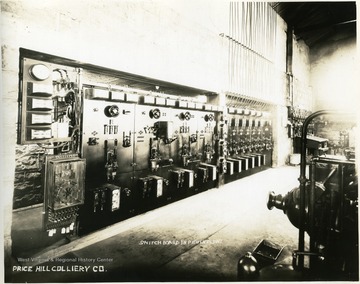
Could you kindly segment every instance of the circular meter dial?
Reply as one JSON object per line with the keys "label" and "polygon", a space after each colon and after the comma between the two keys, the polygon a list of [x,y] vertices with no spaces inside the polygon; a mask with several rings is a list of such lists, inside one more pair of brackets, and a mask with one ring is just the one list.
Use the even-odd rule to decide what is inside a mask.
{"label": "circular meter dial", "polygon": [[118,106],[116,105],[110,105],[112,106],[107,106],[104,111],[105,115],[108,117],[116,117],[120,114],[120,110]]}
{"label": "circular meter dial", "polygon": [[63,184],[57,188],[56,191],[54,201],[54,208],[57,209],[62,208],[67,206],[71,206],[77,204],[79,201],[79,197],[80,191],[79,193],[79,188],[73,185],[67,185]]}
{"label": "circular meter dial", "polygon": [[50,75],[50,71],[48,67],[46,65],[42,64],[34,64],[36,65],[32,65],[29,70],[30,75],[35,79],[41,81],[46,80]]}
{"label": "circular meter dial", "polygon": [[161,115],[161,113],[159,109],[157,108],[150,110],[149,114],[150,118],[159,119]]}

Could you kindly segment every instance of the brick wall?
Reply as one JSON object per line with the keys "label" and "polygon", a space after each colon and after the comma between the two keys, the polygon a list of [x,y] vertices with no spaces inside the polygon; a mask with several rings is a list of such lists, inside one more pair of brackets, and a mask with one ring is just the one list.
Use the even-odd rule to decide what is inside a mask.
{"label": "brick wall", "polygon": [[16,147],[16,163],[14,181],[14,191],[13,208],[15,209],[41,203],[43,202],[43,193],[41,183],[42,183],[41,174],[43,164],[44,152],[41,148],[35,145],[28,145],[24,146],[18,145]]}

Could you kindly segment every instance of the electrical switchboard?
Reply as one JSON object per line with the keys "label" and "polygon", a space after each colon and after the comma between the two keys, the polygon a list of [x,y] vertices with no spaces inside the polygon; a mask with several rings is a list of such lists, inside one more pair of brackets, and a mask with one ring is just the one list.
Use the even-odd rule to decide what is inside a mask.
{"label": "electrical switchboard", "polygon": [[271,166],[272,145],[273,141],[272,135],[271,120],[269,113],[263,111],[229,108],[228,111],[228,132],[226,144],[226,158],[227,162],[226,167],[227,180],[231,181],[239,176],[244,175],[249,170],[256,171],[266,166]]}
{"label": "electrical switchboard", "polygon": [[85,84],[82,91],[84,95],[83,109],[82,146],[82,155],[87,161],[87,173],[86,178],[88,186],[89,198],[94,205],[88,207],[92,214],[101,214],[112,211],[105,210],[107,199],[103,183],[111,184],[119,187],[121,203],[118,210],[125,215],[134,212],[141,212],[202,190],[216,186],[217,178],[215,129],[216,125],[216,112],[208,105],[206,110],[203,104],[190,103],[180,99],[166,98],[148,95],[140,96],[128,89],[124,92],[118,85],[110,88],[89,85]]}
{"label": "electrical switchboard", "polygon": [[133,104],[122,104],[118,102],[87,99],[86,96],[83,105],[84,110],[83,117],[82,148],[82,155],[87,161],[87,179],[93,184],[108,182],[113,182],[122,174],[126,175],[132,172],[133,168],[133,157],[134,153],[133,148],[134,140],[133,133],[133,129],[135,113],[135,109]]}
{"label": "electrical switchboard", "polygon": [[171,94],[157,91],[160,87],[151,92],[153,84],[139,81],[135,75],[122,77],[123,73],[91,66],[62,58],[52,60],[51,56],[41,56],[36,59],[34,54],[29,58],[21,58],[19,105],[19,144],[37,144],[45,150],[44,194],[44,227],[52,236],[59,227],[62,233],[74,232],[79,222],[79,230],[88,231],[93,227],[102,226],[120,221],[136,214],[218,186],[224,182],[231,181],[271,165],[272,134],[270,116],[262,111],[243,109],[228,109],[219,105],[218,94],[192,89],[188,96],[181,92],[190,88],[171,84]]}

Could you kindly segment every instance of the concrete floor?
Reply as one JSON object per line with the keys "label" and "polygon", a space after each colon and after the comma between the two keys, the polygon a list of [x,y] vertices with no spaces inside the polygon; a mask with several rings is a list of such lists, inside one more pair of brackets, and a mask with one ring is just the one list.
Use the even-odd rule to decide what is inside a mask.
{"label": "concrete floor", "polygon": [[[222,186],[179,201],[113,225],[75,241],[38,255],[39,265],[32,268],[33,272],[14,273],[8,282],[112,282],[135,281],[236,281],[238,259],[248,251],[252,252],[261,240],[265,239],[286,247],[290,251],[297,248],[298,230],[292,226],[282,211],[275,209],[270,211],[265,207],[269,190],[284,194],[298,185],[299,167],[295,167],[283,167],[267,170]],[[87,270],[87,272],[73,270]],[[55,272],[50,270],[60,270]]]}

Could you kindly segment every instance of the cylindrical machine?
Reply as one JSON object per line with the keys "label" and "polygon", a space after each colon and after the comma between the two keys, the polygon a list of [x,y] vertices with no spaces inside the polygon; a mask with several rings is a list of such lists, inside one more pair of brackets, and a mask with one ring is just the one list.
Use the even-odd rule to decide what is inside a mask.
{"label": "cylindrical machine", "polygon": [[[268,199],[267,206],[269,210],[273,209],[274,207],[278,209],[283,210],[284,214],[286,214],[289,220],[295,227],[299,228],[300,224],[299,223],[300,207],[299,209],[300,197],[300,191],[299,187],[296,187],[283,196],[282,194],[276,195],[273,190],[269,194]],[[320,183],[316,183],[315,190],[316,197],[320,197],[323,192],[325,191],[324,186]],[[305,192],[309,192],[310,183],[306,184],[307,191]],[[308,215],[306,215],[306,220],[305,224],[309,224]],[[305,209],[308,213],[308,203],[306,203]],[[306,193],[306,200],[310,199],[309,198]]]}
{"label": "cylindrical machine", "polygon": [[[328,178],[331,175],[327,182],[311,181],[307,182],[305,188],[305,211],[303,228],[310,237],[309,250],[296,251],[293,265],[298,266],[298,257],[309,257],[309,263],[308,267],[311,272],[326,278],[337,277],[344,277],[344,279],[356,279],[358,274],[358,195],[357,190],[358,184],[354,164],[348,161],[325,159],[318,159],[311,167],[312,176],[316,179],[324,175]],[[300,188],[296,187],[284,195],[277,195],[273,192],[270,192],[267,204],[268,209],[276,208],[282,210],[287,216],[289,220],[295,227],[300,228]]]}
{"label": "cylindrical machine", "polygon": [[[334,112],[318,111],[305,120],[302,138],[300,185],[283,196],[270,192],[267,204],[268,209],[275,207],[282,210],[287,216],[292,224],[299,229],[299,243],[298,250],[293,253],[293,266],[299,270],[306,272],[308,277],[316,279],[347,280],[358,280],[359,275],[358,266],[358,183],[354,157],[336,156],[325,155],[313,157],[310,161],[306,161],[306,127],[314,117]],[[305,231],[310,238],[308,244],[305,240]],[[307,178],[306,173],[306,165],[309,165],[309,173]]]}

